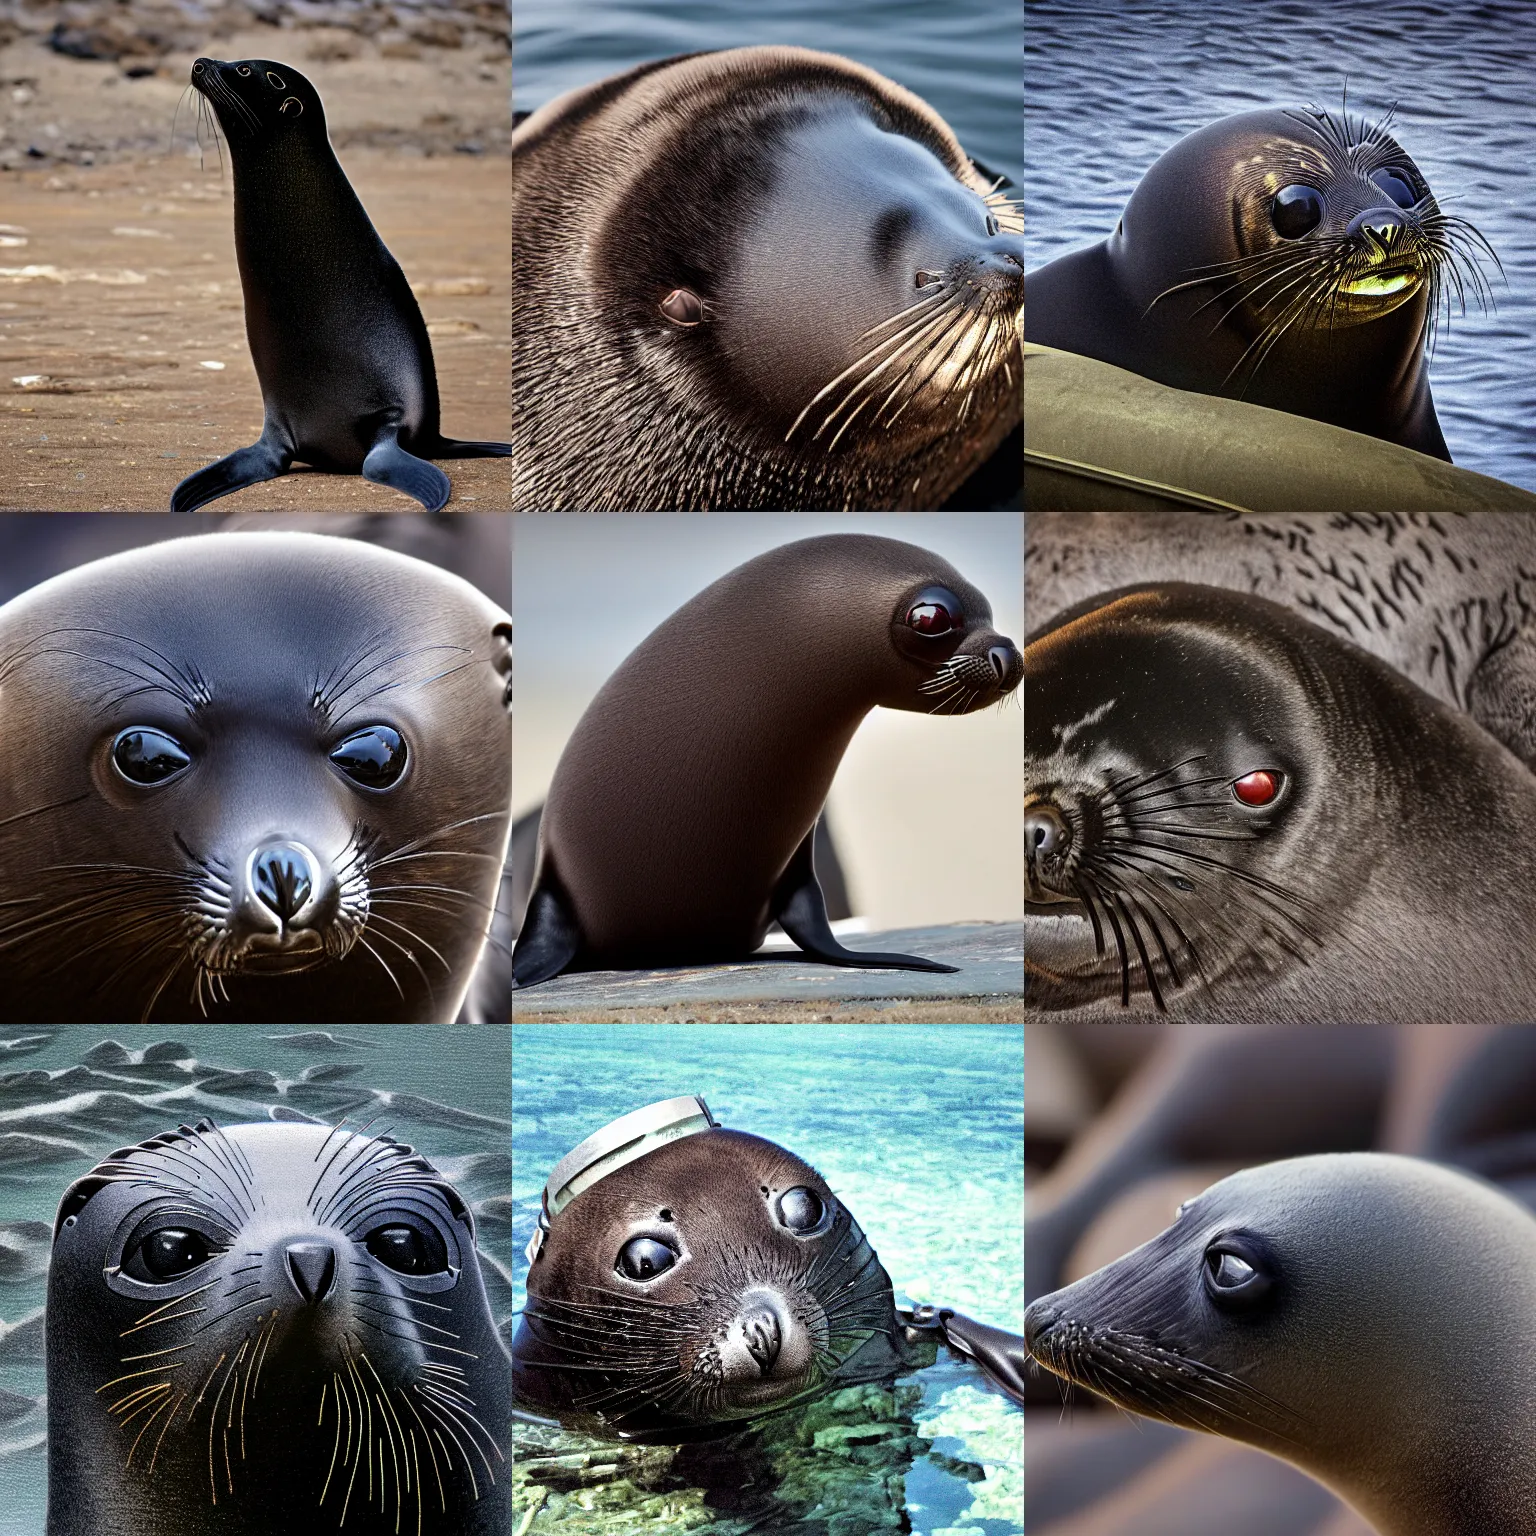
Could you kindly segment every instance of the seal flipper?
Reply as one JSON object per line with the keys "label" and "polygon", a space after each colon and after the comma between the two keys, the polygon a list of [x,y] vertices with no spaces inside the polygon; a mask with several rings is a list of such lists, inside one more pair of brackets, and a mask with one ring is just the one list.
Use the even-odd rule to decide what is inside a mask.
{"label": "seal flipper", "polygon": [[790,938],[811,957],[832,964],[859,968],[902,969],[941,973],[956,973],[957,967],[903,954],[851,951],[840,944],[830,929],[823,893],[815,874],[812,855],[813,829],[800,843],[773,892],[769,911]]}
{"label": "seal flipper", "polygon": [[978,1365],[991,1383],[1013,1400],[1023,1405],[1025,1401],[1025,1370],[1030,1358],[1024,1337],[980,1323],[951,1309],[922,1304],[907,1312],[899,1311],[898,1316],[909,1329],[926,1334],[937,1333],[951,1350]]}
{"label": "seal flipper", "polygon": [[513,447],[508,443],[491,441],[461,440],[440,435],[430,454],[431,458],[459,459],[485,457],[511,457]]}
{"label": "seal flipper", "polygon": [[529,900],[520,931],[513,950],[512,968],[515,989],[523,989],[551,979],[568,968],[582,946],[580,930],[565,894],[546,866],[540,872]]}
{"label": "seal flipper", "polygon": [[191,512],[210,501],[249,485],[276,478],[287,471],[292,461],[292,453],[287,447],[273,440],[265,433],[255,444],[237,450],[184,478],[172,491],[171,512]]}
{"label": "seal flipper", "polygon": [[398,425],[391,425],[381,431],[364,459],[361,472],[365,479],[400,491],[414,498],[429,512],[441,511],[449,499],[451,485],[446,474],[431,463],[407,451],[398,444]]}

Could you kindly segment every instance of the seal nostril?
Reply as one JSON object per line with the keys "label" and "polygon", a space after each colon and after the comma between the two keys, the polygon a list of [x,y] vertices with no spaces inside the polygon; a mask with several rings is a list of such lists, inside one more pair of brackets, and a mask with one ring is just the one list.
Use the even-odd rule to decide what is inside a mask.
{"label": "seal nostril", "polygon": [[748,1314],[743,1320],[743,1333],[746,1346],[759,1368],[760,1374],[767,1375],[778,1357],[783,1342],[778,1317],[771,1308],[763,1307]]}
{"label": "seal nostril", "polygon": [[285,1261],[289,1276],[303,1303],[312,1304],[325,1300],[335,1285],[336,1257],[334,1249],[328,1244],[321,1242],[303,1242],[288,1245],[285,1250]]}
{"label": "seal nostril", "polygon": [[1049,857],[1061,852],[1070,842],[1070,831],[1063,817],[1055,807],[1048,804],[1036,804],[1025,811],[1025,836],[1026,852],[1034,856]]}
{"label": "seal nostril", "polygon": [[281,843],[259,850],[253,857],[251,867],[251,884],[258,899],[285,922],[290,921],[306,904],[313,890],[312,863],[307,851],[295,844]]}
{"label": "seal nostril", "polygon": [[999,686],[1006,686],[1018,652],[1010,645],[993,645],[988,652],[988,660],[996,677]]}

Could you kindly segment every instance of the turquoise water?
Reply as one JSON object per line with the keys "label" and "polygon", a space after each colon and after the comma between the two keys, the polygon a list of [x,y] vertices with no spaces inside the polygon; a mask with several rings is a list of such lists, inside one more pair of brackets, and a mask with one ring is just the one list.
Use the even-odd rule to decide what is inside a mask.
{"label": "turquoise water", "polygon": [[[658,1099],[700,1092],[723,1125],[776,1140],[816,1166],[863,1226],[900,1296],[947,1305],[1014,1332],[1022,1329],[1022,1026],[900,1026],[888,1029],[808,1026],[554,1026],[514,1025],[513,1172],[514,1307],[521,1306],[525,1247],[536,1221],[543,1182],[559,1157],[614,1117]],[[925,1450],[905,1473],[906,1514],[918,1536],[1011,1536],[1022,1531],[1022,1414],[969,1367],[941,1355],[938,1364],[909,1378],[921,1395],[912,1413]],[[539,1453],[578,1452],[592,1442],[540,1435]],[[685,1526],[690,1531],[737,1533],[743,1526],[723,1515],[716,1521]],[[969,1483],[949,1470],[954,1461],[986,1468],[985,1480]],[[837,1531],[838,1506],[823,1504],[816,1514]],[[660,1532],[668,1525],[642,1523],[624,1528]]]}
{"label": "turquoise water", "polygon": [[[454,1182],[475,1209],[492,1313],[504,1326],[511,1309],[508,1209],[510,1046],[506,1028],[350,1027],[332,1034],[242,1026],[205,1026],[168,1034],[163,1028],[80,1026],[0,1037],[0,1454],[0,1536],[41,1536],[46,1498],[45,1424],[40,1400],[45,1387],[39,1337],[51,1223],[63,1189],[113,1150],[206,1115],[225,1126],[289,1114],[335,1123],[344,1117],[411,1142]],[[171,1041],[180,1049],[152,1051],[146,1063],[145,1048]]]}

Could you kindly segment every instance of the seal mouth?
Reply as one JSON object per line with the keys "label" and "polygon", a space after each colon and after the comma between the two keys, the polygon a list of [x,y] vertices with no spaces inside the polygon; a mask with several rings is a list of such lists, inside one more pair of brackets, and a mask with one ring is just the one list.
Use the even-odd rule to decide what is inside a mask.
{"label": "seal mouth", "polygon": [[1340,285],[1340,292],[1358,297],[1374,298],[1405,294],[1418,289],[1424,281],[1423,273],[1417,268],[1384,269],[1372,272],[1347,280]]}

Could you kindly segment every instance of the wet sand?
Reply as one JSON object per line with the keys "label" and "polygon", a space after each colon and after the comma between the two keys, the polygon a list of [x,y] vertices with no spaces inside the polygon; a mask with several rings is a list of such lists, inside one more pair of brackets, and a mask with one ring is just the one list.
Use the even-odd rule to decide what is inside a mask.
{"label": "wet sand", "polygon": [[[172,57],[153,78],[129,79],[116,65],[62,59],[33,42],[0,49],[0,73],[9,95],[0,162],[18,166],[0,174],[5,213],[0,242],[0,505],[10,510],[162,510],[179,478],[259,436],[263,407],[246,343],[232,228],[232,182],[210,142],[199,165],[190,107],[182,106],[176,150],[165,147],[191,58]],[[506,65],[472,49],[430,50],[421,59],[390,59],[353,40],[359,58],[313,62],[306,51],[344,45],[267,32],[219,41],[224,56],[289,56],[320,84],[339,157],[375,223],[415,288],[432,336],[447,434],[504,440],[510,429],[508,183]],[[360,479],[301,471],[272,484],[250,488],[218,504],[230,511],[410,509],[409,499]],[[454,506],[484,510],[507,505],[510,477],[505,460],[467,460],[448,463]],[[14,159],[22,138],[46,154]]]}

